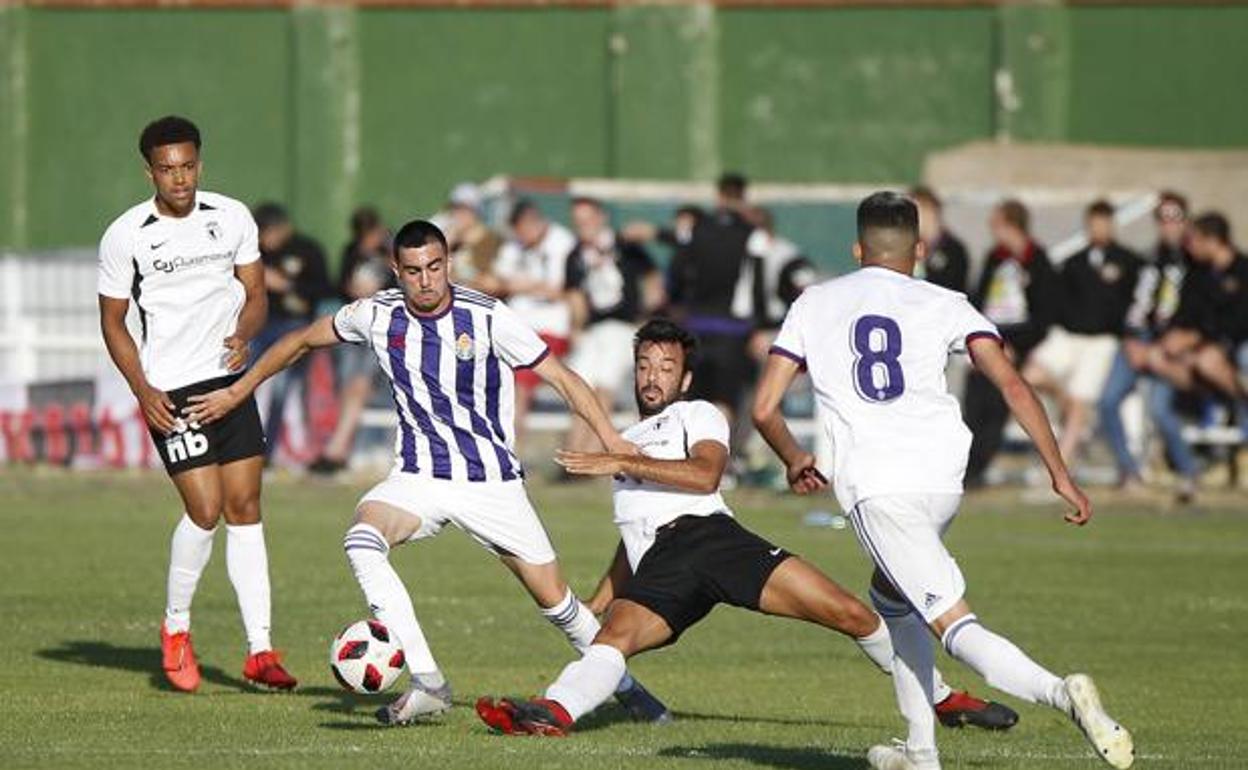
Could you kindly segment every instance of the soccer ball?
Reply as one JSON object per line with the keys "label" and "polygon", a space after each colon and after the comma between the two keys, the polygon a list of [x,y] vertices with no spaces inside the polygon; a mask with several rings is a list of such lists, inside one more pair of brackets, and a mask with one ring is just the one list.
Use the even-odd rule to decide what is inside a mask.
{"label": "soccer ball", "polygon": [[336,680],[346,690],[362,694],[378,693],[390,687],[400,675],[405,663],[404,654],[398,640],[394,638],[385,625],[376,620],[361,620],[345,628],[332,642],[330,648],[330,668]]}

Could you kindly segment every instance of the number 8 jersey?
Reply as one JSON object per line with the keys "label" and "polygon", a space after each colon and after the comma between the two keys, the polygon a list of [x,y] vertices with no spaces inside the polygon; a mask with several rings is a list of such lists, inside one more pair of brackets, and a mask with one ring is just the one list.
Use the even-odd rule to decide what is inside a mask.
{"label": "number 8 jersey", "polygon": [[847,512],[864,499],[879,495],[961,493],[971,436],[962,420],[958,401],[948,390],[944,371],[950,354],[964,351],[969,340],[979,336],[999,337],[996,327],[972,307],[964,295],[883,267],[871,266],[807,289],[792,306],[770,352],[801,363],[809,371],[824,428],[833,447],[833,482],[838,501]]}

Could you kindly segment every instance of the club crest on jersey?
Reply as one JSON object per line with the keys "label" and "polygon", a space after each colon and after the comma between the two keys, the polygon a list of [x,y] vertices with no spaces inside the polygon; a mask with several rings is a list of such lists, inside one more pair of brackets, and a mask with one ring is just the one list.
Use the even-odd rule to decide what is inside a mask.
{"label": "club crest on jersey", "polygon": [[455,353],[458,360],[463,361],[469,361],[473,359],[475,354],[473,339],[467,332],[462,332],[457,338],[455,342]]}
{"label": "club crest on jersey", "polygon": [[219,240],[221,236],[221,231],[219,223],[215,220],[211,220],[205,225],[208,236],[214,242]]}

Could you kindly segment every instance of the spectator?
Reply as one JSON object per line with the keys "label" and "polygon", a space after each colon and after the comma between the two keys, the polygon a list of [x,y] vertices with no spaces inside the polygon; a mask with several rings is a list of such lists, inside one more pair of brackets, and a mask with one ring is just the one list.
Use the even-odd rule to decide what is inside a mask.
{"label": "spectator", "polygon": [[[309,465],[308,471],[318,474],[333,474],[343,469],[347,464],[364,410],[372,394],[374,377],[377,371],[376,357],[366,346],[344,345],[335,349],[339,387],[338,419],[334,430],[318,458]],[[371,207],[361,207],[354,212],[350,221],[352,237],[343,249],[338,284],[340,300],[346,305],[395,284],[389,256],[389,233],[376,210]]]}
{"label": "spectator", "polygon": [[[569,364],[594,389],[605,410],[611,414],[616,397],[625,383],[631,381],[633,366],[633,338],[640,320],[663,304],[663,277],[643,247],[620,239],[611,227],[602,203],[592,198],[577,198],[572,202],[571,217],[578,241],[567,261],[565,282],[575,327],[579,330]],[[577,419],[566,443],[573,451],[600,451],[597,438],[587,424]]]}
{"label": "spectator", "polygon": [[1023,376],[1037,389],[1049,393],[1059,400],[1063,417],[1059,448],[1067,463],[1074,463],[1090,423],[1093,406],[1102,394],[1115,357],[1142,264],[1140,258],[1115,242],[1114,207],[1106,201],[1098,200],[1089,205],[1085,213],[1085,226],[1088,245],[1063,263],[1058,273],[1059,309],[1057,321],[1023,367]]}
{"label": "spectator", "polygon": [[[495,265],[499,291],[511,307],[524,317],[546,343],[551,354],[561,358],[568,354],[571,329],[571,316],[564,289],[567,259],[576,244],[576,239],[564,226],[548,221],[533,201],[521,200],[513,207],[509,220],[513,235],[500,249]],[[517,401],[515,419],[517,434],[521,433],[540,379],[528,369],[517,369],[515,379]]]}
{"label": "spectator", "polygon": [[[297,232],[286,210],[277,203],[261,203],[252,213],[257,223],[259,246],[265,271],[265,280],[268,297],[268,321],[257,339],[256,358],[287,332],[311,322],[315,316],[318,303],[333,296],[324,253],[316,241]],[[265,428],[267,461],[280,441],[285,404],[291,388],[302,383],[306,370],[305,361],[271,379]]]}
{"label": "spectator", "polygon": [[926,247],[926,256],[916,264],[915,275],[937,285],[965,294],[968,289],[969,258],[966,247],[961,240],[945,228],[942,217],[942,203],[933,190],[924,185],[911,188],[909,196],[917,205],[919,212],[919,234]]}
{"label": "spectator", "polygon": [[[1185,243],[1188,210],[1186,199],[1177,193],[1166,191],[1161,193],[1154,214],[1158,240],[1148,263],[1143,266],[1136,284],[1133,303],[1127,314],[1125,335],[1098,405],[1100,424],[1116,459],[1120,487],[1128,491],[1138,488],[1142,481],[1140,465],[1129,446],[1121,414],[1121,406],[1141,378],[1153,379],[1148,373],[1149,344],[1164,334],[1179,308],[1191,262]],[[1157,424],[1170,458],[1191,455],[1174,421],[1162,421]],[[1193,461],[1181,464],[1189,468],[1195,465]],[[1154,394],[1159,386],[1155,385],[1149,391]]]}
{"label": "spectator", "polygon": [[[1045,336],[1056,313],[1054,290],[1056,277],[1045,250],[1033,240],[1029,232],[1029,211],[1018,200],[1006,200],[993,209],[988,223],[994,240],[971,300],[976,307],[999,328],[1008,352],[1015,362],[1022,363]],[[980,373],[973,371],[968,375],[965,402],[965,419],[973,435],[966,480],[967,487],[982,486],[986,470],[1000,447],[1008,410],[995,386]]]}
{"label": "spectator", "polygon": [[458,284],[497,295],[502,289],[494,276],[494,265],[502,244],[502,238],[485,223],[481,216],[481,195],[478,187],[470,183],[463,183],[453,188],[447,207],[445,219],[446,224],[445,231],[450,249],[453,280]]}
{"label": "spectator", "polygon": [[765,362],[773,339],[791,304],[806,288],[817,280],[818,276],[814,266],[800,251],[797,245],[777,233],[773,213],[766,208],[755,208],[752,217],[758,224],[747,241],[747,260],[744,273],[737,284],[733,302],[733,314],[739,318],[753,314],[756,328],[750,343],[750,355],[759,363]]}
{"label": "spectator", "polygon": [[669,287],[673,301],[687,328],[701,338],[701,353],[695,365],[690,397],[711,401],[721,408],[732,422],[738,412],[743,392],[753,377],[755,368],[746,346],[755,325],[753,309],[739,314],[734,312],[733,302],[747,256],[746,244],[754,228],[745,199],[747,180],[739,174],[727,173],[719,179],[716,209],[696,223],[685,247],[676,252],[669,269]]}

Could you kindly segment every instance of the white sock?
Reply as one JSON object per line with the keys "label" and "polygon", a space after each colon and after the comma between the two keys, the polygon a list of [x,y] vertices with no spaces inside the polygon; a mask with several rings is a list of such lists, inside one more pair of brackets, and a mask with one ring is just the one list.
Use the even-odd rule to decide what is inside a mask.
{"label": "white sock", "polygon": [[188,631],[190,626],[190,610],[198,582],[210,558],[215,530],[205,530],[199,527],[184,513],[177,525],[171,538],[170,561],[167,583],[167,598],[165,626],[169,634]]}
{"label": "white sock", "polygon": [[344,538],[344,547],[349,563],[372,612],[398,639],[402,646],[409,673],[425,682],[437,681],[438,668],[414,611],[410,596],[402,581],[388,560],[389,546],[381,532],[373,526],[361,523],[350,527]]}
{"label": "white sock", "polygon": [[621,678],[625,675],[626,665],[623,655],[612,646],[601,644],[594,644],[587,649],[581,659],[567,665],[553,684],[546,690],[545,697],[559,703],[567,711],[574,721],[593,710],[613,694]]}
{"label": "white sock", "polygon": [[951,625],[945,632],[941,640],[949,654],[966,664],[982,676],[989,685],[1030,702],[1048,705],[1067,712],[1070,705],[1064,689],[1062,680],[1030,659],[1024,652],[1008,640],[984,628],[973,614],[968,614]]}
{"label": "white sock", "polygon": [[[563,599],[553,608],[541,608],[542,615],[563,632],[574,648],[583,655],[592,644],[600,629],[600,623],[590,610],[568,589]],[[619,680],[617,692],[623,692],[633,688],[634,679],[626,672]]]}
{"label": "white sock", "polygon": [[267,554],[262,523],[246,525],[227,525],[227,545],[226,554],[228,575],[236,593],[249,648],[251,654],[272,649],[270,638],[271,608],[271,592],[269,579]]}
{"label": "white sock", "polygon": [[[891,675],[893,651],[890,635],[885,634],[883,639],[878,639],[878,633],[856,640],[870,659],[886,673]],[[903,617],[913,612],[906,603],[894,600],[871,588],[869,593],[872,604],[880,615],[882,620],[886,617]],[[941,703],[954,692],[944,681],[940,671],[934,667],[932,681],[933,690],[932,697],[933,703]],[[882,626],[888,626],[886,621]]]}
{"label": "white sock", "polygon": [[927,626],[919,616],[912,612],[904,616],[890,617],[886,620],[894,645],[893,678],[894,688],[899,708],[908,725],[907,749],[917,757],[936,759],[935,722],[932,699],[934,671],[934,648]]}

